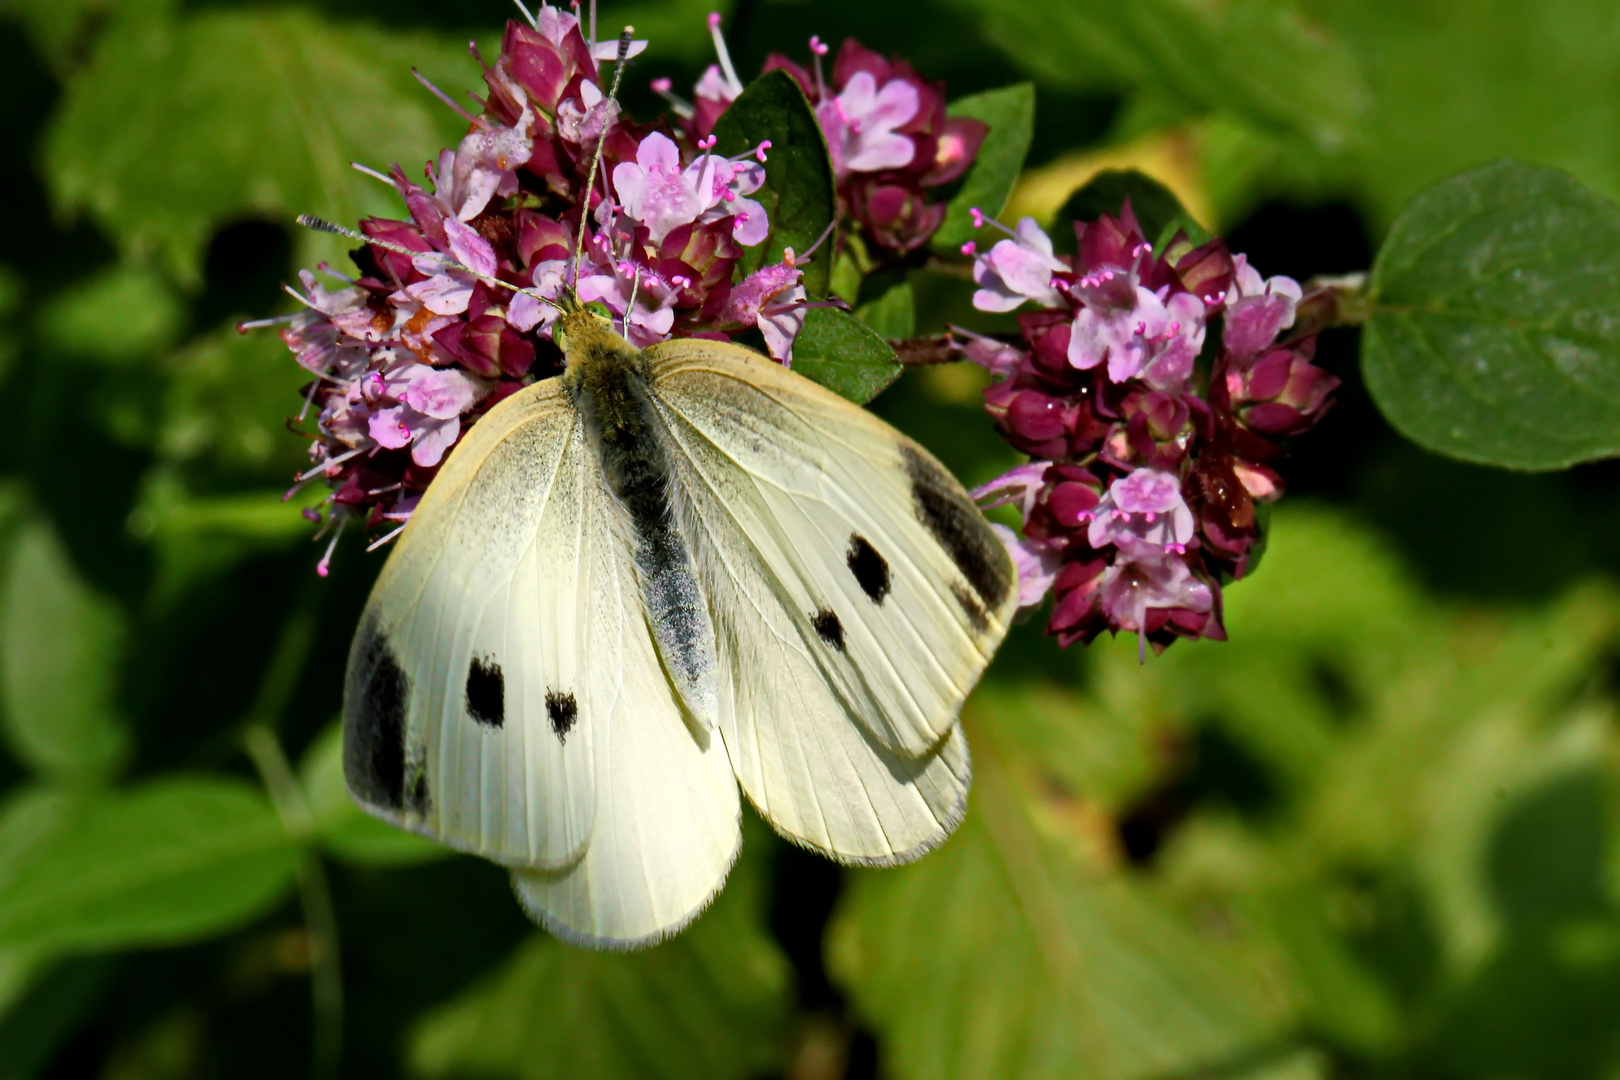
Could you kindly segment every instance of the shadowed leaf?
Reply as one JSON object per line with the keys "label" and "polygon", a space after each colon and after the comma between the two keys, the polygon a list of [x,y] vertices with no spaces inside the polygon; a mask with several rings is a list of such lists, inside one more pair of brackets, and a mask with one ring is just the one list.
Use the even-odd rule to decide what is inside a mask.
{"label": "shadowed leaf", "polygon": [[953,117],[967,117],[983,121],[990,127],[974,163],[962,179],[962,186],[949,203],[945,220],[930,243],[941,254],[955,254],[961,245],[979,236],[972,223],[971,209],[977,207],[989,216],[997,216],[1005,206],[1023,166],[1033,134],[1036,89],[1029,83],[1021,83],[957,99],[949,104],[946,112]]}
{"label": "shadowed leaf", "polygon": [[[820,238],[832,220],[836,205],[832,168],[828,150],[811,106],[796,82],[786,71],[776,70],[755,79],[720,118],[715,127],[716,153],[734,157],[751,151],[766,139],[772,142],[765,161],[766,184],[751,196],[766,208],[771,230],[762,244],[746,249],[737,266],[738,279],[768,264],[781,262],[786,247],[801,256]],[[825,242],[803,268],[803,285],[812,297],[824,297],[827,293],[833,245]]]}

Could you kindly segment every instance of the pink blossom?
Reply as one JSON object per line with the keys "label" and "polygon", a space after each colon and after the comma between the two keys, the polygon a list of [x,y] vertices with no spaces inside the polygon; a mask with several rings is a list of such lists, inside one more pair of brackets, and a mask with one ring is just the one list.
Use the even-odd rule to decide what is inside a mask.
{"label": "pink blossom", "polygon": [[1069,270],[1066,264],[1055,257],[1051,240],[1031,217],[1020,219],[1012,238],[999,241],[987,254],[978,256],[973,267],[974,280],[981,287],[973,296],[973,305],[980,310],[995,312],[1010,311],[1031,300],[1045,306],[1060,306],[1063,302],[1061,295],[1053,286],[1052,274]]}
{"label": "pink blossom", "polygon": [[557,130],[564,140],[582,147],[593,147],[606,127],[615,122],[621,110],[617,101],[609,101],[593,81],[585,80],[580,85],[579,96],[565,99],[559,105],[557,113]]}
{"label": "pink blossom", "polygon": [[1130,294],[1132,302],[1127,307],[1098,302],[1076,290],[1083,301],[1075,316],[1068,349],[1069,363],[1084,371],[1106,361],[1109,380],[1119,383],[1141,376],[1157,389],[1178,388],[1191,373],[1193,364],[1203,344],[1205,332],[1203,302],[1191,293],[1180,292],[1168,296],[1168,286],[1156,292],[1138,284]]}
{"label": "pink blossom", "polygon": [[1141,467],[1111,484],[1093,511],[1087,539],[1092,548],[1100,549],[1113,545],[1130,557],[1148,548],[1182,553],[1194,536],[1194,517],[1181,494],[1179,481],[1171,473]]}
{"label": "pink blossom", "polygon": [[[578,297],[582,302],[601,301],[620,319],[624,335],[632,344],[642,347],[667,339],[674,324],[674,304],[679,296],[679,288],[655,272],[644,268],[639,271],[628,261],[609,265],[598,264],[594,273],[582,274],[578,282]],[[635,295],[634,311],[628,311],[632,291]]]}
{"label": "pink blossom", "polygon": [[1102,612],[1114,627],[1141,635],[1139,647],[1145,652],[1150,610],[1176,609],[1200,615],[1212,612],[1215,597],[1210,585],[1194,576],[1184,558],[1165,550],[1140,549],[1110,566],[1103,576],[1098,598]]}
{"label": "pink blossom", "polygon": [[448,261],[436,253],[421,255],[412,260],[417,271],[429,275],[426,279],[408,287],[403,291],[436,315],[453,315],[465,312],[479,275],[493,277],[497,269],[496,257],[490,245],[476,231],[459,221],[447,218],[444,225],[453,262]]}
{"label": "pink blossom", "polygon": [[840,180],[855,172],[873,172],[904,167],[910,163],[915,153],[915,144],[910,137],[895,130],[916,118],[921,99],[915,86],[905,79],[892,79],[879,88],[873,75],[865,70],[854,73],[837,97],[822,101],[816,108],[817,118],[827,139],[836,175]]}
{"label": "pink blossom", "polygon": [[768,231],[768,220],[761,204],[745,197],[763,185],[765,171],[753,162],[733,162],[716,155],[702,154],[683,169],[675,142],[655,131],[638,145],[636,161],[618,164],[613,171],[613,183],[626,215],[647,227],[653,243],[660,243],[675,228],[698,221],[708,222],[734,217],[733,235],[747,247],[762,242]]}
{"label": "pink blossom", "polygon": [[430,167],[429,174],[435,186],[434,199],[443,215],[464,222],[481,214],[495,194],[508,195],[518,190],[516,170],[530,159],[534,145],[529,133],[532,115],[525,98],[522,115],[514,126],[507,127],[484,119],[469,132],[454,151],[447,149],[441,152],[436,170]]}
{"label": "pink blossom", "polygon": [[971,491],[974,500],[985,510],[1011,504],[1017,505],[1022,518],[1027,520],[1033,511],[1037,499],[1045,482],[1046,472],[1052,461],[1034,460],[1017,466],[993,480]]}
{"label": "pink blossom", "polygon": [[1051,590],[1062,563],[1061,553],[1044,543],[1020,536],[1011,529],[998,523],[992,523],[991,527],[1011,555],[1019,576],[1019,608],[1026,609],[1038,605]]}
{"label": "pink blossom", "polygon": [[1233,256],[1234,276],[1232,296],[1228,296],[1222,342],[1233,354],[1241,356],[1257,353],[1273,342],[1281,331],[1293,325],[1302,290],[1299,284],[1291,278],[1279,275],[1263,281],[1242,253]]}
{"label": "pink blossom", "polygon": [[421,466],[435,466],[460,435],[460,414],[471,407],[479,395],[478,384],[458,371],[451,369],[438,369],[422,364],[410,364],[392,373],[384,380],[385,388],[400,404],[371,413],[367,432],[379,445],[393,450],[410,445],[412,461]]}
{"label": "pink blossom", "polygon": [[795,263],[792,250],[787,250],[783,262],[763,267],[737,284],[714,316],[715,324],[723,325],[757,326],[765,340],[769,354],[787,365],[791,364],[793,342],[802,328],[808,311],[806,291],[800,282],[802,274]]}

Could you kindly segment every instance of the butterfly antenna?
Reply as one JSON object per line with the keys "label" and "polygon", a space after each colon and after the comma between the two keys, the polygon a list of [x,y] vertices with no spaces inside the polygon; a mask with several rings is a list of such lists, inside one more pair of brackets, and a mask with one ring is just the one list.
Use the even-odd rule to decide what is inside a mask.
{"label": "butterfly antenna", "polygon": [[623,335],[627,340],[629,336],[628,324],[633,312],[639,290],[639,282],[641,274],[641,267],[635,266],[633,273],[632,287],[622,322]]}
{"label": "butterfly antenna", "polygon": [[524,288],[479,272],[440,252],[434,251],[419,251],[381,238],[369,237],[360,232],[308,214],[300,214],[296,220],[300,226],[354,240],[413,258],[429,258],[448,268],[456,269],[490,285],[527,295],[551,307],[561,310],[561,306],[556,302],[531,289]]}
{"label": "butterfly antenna", "polygon": [[570,289],[577,294],[577,286],[588,223],[591,215],[590,198],[599,168],[612,118],[612,107],[616,102],[634,32],[633,27],[625,26],[619,40],[614,76],[609,93],[604,105],[603,124],[583,190],[582,211],[574,255],[573,277]]}

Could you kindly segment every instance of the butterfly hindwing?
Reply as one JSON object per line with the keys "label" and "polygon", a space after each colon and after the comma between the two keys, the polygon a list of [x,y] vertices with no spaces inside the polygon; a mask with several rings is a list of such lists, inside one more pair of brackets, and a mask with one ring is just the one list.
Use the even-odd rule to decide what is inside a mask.
{"label": "butterfly hindwing", "polygon": [[963,492],[923,450],[869,414],[741,348],[683,341],[650,348],[653,390],[671,449],[672,492],[713,609],[722,673],[722,726],[739,780],[757,806],[785,834],[848,862],[904,862],[938,841],[961,818],[969,778],[966,746],[955,724],[963,700],[1001,638],[1013,605],[1010,559]]}
{"label": "butterfly hindwing", "polygon": [[[598,806],[592,840],[579,863],[562,872],[516,871],[512,877],[519,897],[536,920],[567,941],[602,948],[633,948],[651,944],[679,930],[699,914],[720,888],[741,845],[740,802],[737,784],[720,735],[683,716],[676,693],[661,666],[627,547],[616,545],[595,588],[591,665],[600,675],[591,698],[601,720],[595,734]],[[596,513],[613,510],[603,501]]]}

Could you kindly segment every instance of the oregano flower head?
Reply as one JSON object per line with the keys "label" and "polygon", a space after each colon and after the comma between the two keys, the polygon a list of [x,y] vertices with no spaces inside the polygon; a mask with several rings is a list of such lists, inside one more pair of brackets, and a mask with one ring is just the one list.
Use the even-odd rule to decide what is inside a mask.
{"label": "oregano flower head", "polygon": [[[470,424],[506,396],[560,369],[561,355],[550,336],[565,291],[604,306],[628,339],[640,346],[683,335],[721,338],[757,329],[772,354],[787,363],[808,302],[792,252],[732,285],[737,260],[769,234],[768,211],[752,196],[764,182],[768,142],[732,159],[713,153],[714,138],[688,139],[664,122],[638,126],[609,98],[598,62],[617,57],[618,43],[590,41],[575,15],[543,5],[530,23],[508,22],[499,54],[491,65],[479,58],[488,95],[475,115],[429,84],[429,88],[467,121],[466,136],[425,165],[422,185],[395,164],[388,173],[361,170],[394,188],[408,216],[361,221],[354,277],[323,266],[331,287],[306,270],[294,294],[307,309],[282,321],[282,338],[311,376],[300,421],[314,420],[310,465],[294,487],[324,479],[333,545],[347,524],[402,526],[451,448]],[[587,190],[592,159],[600,147],[601,167]],[[332,551],[330,543],[318,569],[325,574]]]}
{"label": "oregano flower head", "polygon": [[1220,584],[1245,575],[1260,537],[1260,508],[1283,495],[1283,482],[1270,463],[1282,452],[1278,438],[1304,433],[1330,408],[1337,380],[1313,364],[1314,333],[1288,338],[1303,291],[1288,277],[1264,278],[1218,239],[1195,245],[1181,230],[1155,252],[1126,202],[1121,214],[1075,224],[1076,255],[1058,256],[1048,235],[1030,218],[1010,229],[975,212],[975,223],[1006,234],[985,252],[970,243],[963,252],[974,257],[975,307],[994,312],[1020,310],[1021,341],[1016,345],[958,332],[957,348],[998,378],[985,392],[986,407],[1006,441],[1032,459],[975,492],[987,507],[1015,505],[1022,521],[1020,531],[997,527],[1020,570],[1022,607],[1054,597],[1046,629],[1064,645],[1092,639],[1103,630],[1132,632],[1159,651],[1177,637],[1223,637]]}

